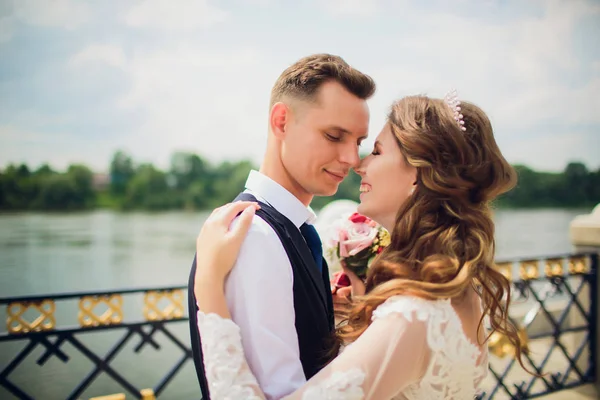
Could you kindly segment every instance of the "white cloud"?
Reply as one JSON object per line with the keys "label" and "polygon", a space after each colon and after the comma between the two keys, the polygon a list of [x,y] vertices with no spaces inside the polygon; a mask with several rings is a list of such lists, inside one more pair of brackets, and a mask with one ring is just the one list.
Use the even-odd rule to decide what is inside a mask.
{"label": "white cloud", "polygon": [[250,48],[214,52],[188,43],[172,48],[138,53],[128,62],[126,70],[132,81],[131,90],[117,102],[120,108],[125,113],[131,110],[144,111],[144,122],[123,141],[127,148],[136,148],[136,153],[163,165],[175,149],[195,151],[213,160],[247,157],[257,160],[262,153],[266,136],[266,110],[272,77],[258,52]]}
{"label": "white cloud", "polygon": [[101,172],[107,168],[108,160],[107,155],[112,153],[112,142],[98,138],[92,140],[88,137],[84,137],[73,135],[67,132],[49,133],[42,128],[38,130],[23,129],[14,125],[0,125],[0,158],[4,163],[0,168],[4,168],[7,162],[16,163],[25,163],[32,169],[46,163],[50,164],[53,168],[63,169],[74,163],[82,163]]}
{"label": "white cloud", "polygon": [[[600,123],[600,115],[592,110],[598,109],[598,77],[589,81],[582,87],[577,87],[565,82],[563,76],[578,73],[582,62],[574,52],[572,41],[574,29],[582,16],[598,14],[600,9],[597,5],[581,2],[554,1],[546,3],[541,16],[517,18],[507,23],[500,23],[452,14],[435,14],[419,15],[419,10],[407,10],[419,23],[419,29],[390,38],[396,52],[411,55],[396,64],[388,64],[373,74],[378,80],[379,87],[385,90],[388,85],[408,93],[425,91],[432,95],[443,96],[443,91],[457,86],[460,95],[482,105],[484,109],[495,116],[506,127],[533,126],[544,121],[565,121],[581,123]],[[435,87],[440,92],[430,93]]]}
{"label": "white cloud", "polygon": [[42,0],[12,0],[12,4],[15,17],[24,22],[31,25],[50,27],[56,27],[68,29],[75,29],[88,21],[91,17],[91,12],[89,3],[85,3],[77,0],[54,0],[50,1]]}
{"label": "white cloud", "polygon": [[240,0],[244,3],[257,6],[264,7],[272,5],[274,1],[272,0]]}
{"label": "white cloud", "polygon": [[205,28],[224,21],[227,19],[228,15],[224,10],[210,4],[208,0],[178,0],[176,4],[168,0],[141,0],[127,12],[124,17],[125,23],[130,26],[140,28],[144,28],[157,29],[165,31],[189,31],[201,28]]}
{"label": "white cloud", "polygon": [[556,82],[545,86],[541,86],[534,91],[528,91],[515,96],[511,99],[507,99],[504,103],[497,108],[497,116],[507,122],[507,126],[526,127],[545,122],[551,122],[581,124],[600,124],[600,100],[599,96],[600,90],[600,76],[588,82],[583,87],[572,87]]}
{"label": "white cloud", "polygon": [[531,166],[534,159],[534,168],[549,171],[558,171],[563,170],[567,163],[575,161],[580,161],[585,163],[590,169],[596,169],[600,166],[598,162],[597,151],[596,149],[600,148],[600,136],[592,137],[580,132],[564,132],[554,135],[525,136],[515,137],[506,142],[507,146],[500,145],[506,158],[513,163],[519,163]]}
{"label": "white cloud", "polygon": [[69,66],[78,67],[90,63],[101,63],[118,68],[126,68],[126,61],[125,54],[122,48],[114,45],[100,44],[92,44],[73,56],[69,61]]}
{"label": "white cloud", "polygon": [[323,5],[328,13],[334,16],[348,16],[363,17],[375,15],[380,11],[380,5],[378,0],[321,0]]}
{"label": "white cloud", "polygon": [[[212,160],[235,159],[248,156],[258,162],[263,153],[266,136],[267,110],[270,87],[287,63],[310,52],[325,51],[336,52],[375,79],[378,85],[377,95],[371,100],[371,137],[364,147],[368,148],[381,127],[391,102],[403,95],[421,93],[441,97],[452,87],[457,87],[460,97],[478,103],[489,114],[507,149],[507,155],[517,160],[526,157],[533,167],[555,166],[574,155],[584,154],[588,161],[594,157],[586,150],[596,143],[575,127],[599,123],[600,62],[581,57],[581,48],[573,45],[575,31],[583,16],[600,15],[597,3],[578,1],[540,1],[535,16],[518,12],[512,18],[490,18],[431,7],[427,9],[407,1],[376,0],[344,2],[329,0],[314,10],[326,9],[337,18],[330,18],[328,28],[339,31],[339,39],[322,35],[318,27],[312,27],[310,32],[294,30],[291,24],[289,32],[281,36],[244,31],[249,24],[263,19],[254,15],[237,15],[235,9],[221,10],[215,0],[184,0],[175,6],[167,1],[149,0],[132,4],[115,3],[124,24],[146,29],[146,33],[160,33],[160,40],[147,41],[121,26],[109,35],[84,37],[82,50],[65,57],[71,70],[67,74],[80,94],[86,91],[85,80],[118,76],[120,89],[127,91],[114,100],[115,110],[107,106],[106,127],[114,134],[119,120],[128,130],[112,136],[113,142],[92,147],[89,159],[104,168],[113,151],[120,147],[130,151],[136,160],[151,161],[163,166],[175,149],[195,151]],[[195,30],[208,28],[231,17],[236,19],[227,37],[199,38]],[[551,126],[556,122],[567,131],[572,125],[576,136],[561,135],[549,137],[542,155],[534,155],[543,134],[541,126]],[[36,2],[27,0],[18,15],[28,15],[28,23],[46,18],[57,26],[64,27],[64,11],[56,12],[53,17],[34,15],[37,11],[22,11]],[[342,20],[346,15],[353,24],[355,16],[366,16],[364,24],[369,26],[366,40]],[[377,30],[377,18],[398,13],[397,25]],[[0,38],[9,36],[17,14],[13,12],[6,26],[0,26]],[[32,125],[12,119],[12,123],[42,134],[44,123]],[[75,26],[83,24],[91,13],[79,11]],[[270,0],[237,0],[232,8],[241,2],[264,5]],[[81,149],[75,153],[57,148],[66,157],[78,157]],[[269,9],[277,19],[278,12],[290,13],[279,6]],[[527,131],[539,134],[532,139],[518,137]],[[90,146],[84,142],[72,144],[66,141],[63,147]],[[106,66],[119,69],[118,74],[103,73]],[[61,129],[59,122],[49,124],[49,132]],[[75,3],[61,0],[62,9]],[[487,3],[496,9],[505,5]],[[570,140],[561,150],[560,142]],[[465,0],[455,8],[465,8]],[[571,77],[581,77],[574,85]]]}
{"label": "white cloud", "polygon": [[91,14],[89,5],[75,0],[54,0],[50,1],[38,0],[8,0],[0,6],[0,43],[8,42],[14,37],[16,23],[24,23],[29,25],[74,30],[89,21]]}
{"label": "white cloud", "polygon": [[12,17],[6,16],[2,16],[0,19],[0,43],[6,42],[10,41],[14,33],[14,21]]}

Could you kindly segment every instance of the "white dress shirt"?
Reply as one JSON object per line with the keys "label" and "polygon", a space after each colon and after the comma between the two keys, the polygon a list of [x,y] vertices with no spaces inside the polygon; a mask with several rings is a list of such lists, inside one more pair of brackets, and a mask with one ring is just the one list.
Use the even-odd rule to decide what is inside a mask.
{"label": "white dress shirt", "polygon": [[[293,296],[293,271],[285,250],[275,231],[261,217],[255,217],[240,252],[236,263],[227,279],[225,286],[227,303],[233,320],[240,328],[243,348],[249,365],[268,399],[283,397],[301,387],[306,381],[299,355],[299,347],[295,324],[295,314]],[[313,223],[316,218],[315,213],[279,184],[257,171],[250,171],[246,184],[246,191],[261,201],[270,205],[286,217],[299,228],[304,222]]]}

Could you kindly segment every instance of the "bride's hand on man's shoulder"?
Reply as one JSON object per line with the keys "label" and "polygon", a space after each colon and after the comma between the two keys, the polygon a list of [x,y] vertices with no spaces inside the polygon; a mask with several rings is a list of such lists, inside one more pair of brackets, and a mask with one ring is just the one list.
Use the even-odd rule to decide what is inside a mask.
{"label": "bride's hand on man's shoulder", "polygon": [[[196,240],[196,283],[200,280],[207,281],[224,280],[227,275],[234,265],[244,239],[250,227],[255,211],[261,207],[256,202],[238,201],[216,208],[205,221]],[[232,224],[236,218],[238,219]]]}

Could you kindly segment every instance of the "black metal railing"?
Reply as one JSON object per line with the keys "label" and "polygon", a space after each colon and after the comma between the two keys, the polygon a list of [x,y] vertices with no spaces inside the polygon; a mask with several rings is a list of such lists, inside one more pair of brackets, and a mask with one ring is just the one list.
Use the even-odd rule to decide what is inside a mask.
{"label": "black metal railing", "polygon": [[530,259],[508,260],[497,263],[499,268],[513,283],[513,304],[510,311],[511,319],[518,328],[521,339],[526,343],[528,351],[523,355],[525,366],[537,375],[532,375],[523,370],[514,356],[514,349],[506,337],[495,333],[489,341],[490,356],[489,377],[482,399],[494,399],[498,398],[525,399],[537,398],[551,393],[584,385],[597,381],[597,370],[596,357],[598,353],[597,333],[598,325],[598,253],[582,253]]}
{"label": "black metal railing", "polygon": [[[96,292],[82,292],[56,295],[4,298],[0,299],[0,305],[6,305],[7,331],[0,333],[0,344],[3,348],[13,342],[26,343],[15,356],[0,369],[0,386],[19,399],[54,398],[79,399],[103,372],[124,390],[136,398],[150,399],[161,394],[190,357],[189,334],[182,339],[171,331],[172,325],[184,323],[187,330],[187,318],[184,311],[186,286],[177,287],[151,288]],[[91,363],[92,369],[66,394],[48,394],[47,389],[38,388],[35,394],[30,392],[31,386],[28,382],[20,385],[11,381],[11,374],[41,347],[42,351],[36,362],[38,366],[44,366],[54,357],[66,364],[70,361],[73,350]],[[110,365],[126,346],[136,341],[132,350],[137,355],[148,345],[157,350],[162,347],[155,338],[160,334],[178,349],[181,354],[165,375],[150,388],[137,386],[126,377],[127,371],[141,364],[127,362],[124,372]],[[87,336],[100,333],[106,334],[111,331],[118,332],[109,350],[103,355],[83,340]],[[69,319],[69,311],[73,311],[72,302],[76,303],[77,323],[59,324],[56,319]],[[30,367],[27,371],[32,384],[39,379]],[[125,310],[131,310],[130,320],[124,320]],[[143,295],[143,308],[138,306]],[[80,360],[76,367],[84,365]],[[68,346],[70,351],[62,350]],[[69,371],[73,374],[78,371]]]}
{"label": "black metal railing", "polygon": [[[161,395],[177,398],[195,398],[199,393],[191,358],[186,310],[187,286],[4,298],[0,300],[6,314],[6,331],[0,333],[0,386],[6,393],[20,399],[51,398],[82,399],[112,392],[124,391],[135,398],[150,399]],[[527,374],[514,359],[514,350],[505,336],[494,334],[489,340],[490,358],[489,373],[480,399],[512,398],[517,399],[535,398],[554,392],[594,382],[597,378],[598,280],[598,253],[587,253],[525,259],[498,261],[498,267],[513,283],[513,304],[510,314],[529,350],[525,356],[526,367],[543,376],[537,377]],[[39,367],[59,368],[58,360],[65,364],[76,364],[66,374],[71,380],[60,379],[62,389],[68,392],[59,394],[58,389],[38,384],[44,375]],[[167,385],[186,370],[190,373],[185,384],[188,388],[187,394],[166,395]],[[159,354],[151,367],[140,353],[149,346],[156,351],[168,345],[173,351]],[[109,350],[94,348],[99,336],[111,333],[113,337],[104,341]],[[168,362],[169,368],[159,377],[155,370],[158,365],[164,369]],[[131,372],[137,370],[145,371],[135,379]],[[103,376],[104,384],[93,387]],[[86,361],[72,362],[76,356]],[[129,348],[136,356],[124,352]]]}

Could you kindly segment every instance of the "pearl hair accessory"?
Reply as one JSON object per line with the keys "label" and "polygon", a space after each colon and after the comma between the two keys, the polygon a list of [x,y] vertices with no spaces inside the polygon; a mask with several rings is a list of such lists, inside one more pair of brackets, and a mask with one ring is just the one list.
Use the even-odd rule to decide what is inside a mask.
{"label": "pearl hair accessory", "polygon": [[460,102],[458,99],[456,88],[447,94],[444,99],[446,103],[451,109],[453,111],[454,117],[462,131],[466,131],[466,128],[464,126],[463,115],[459,112],[461,111]]}

